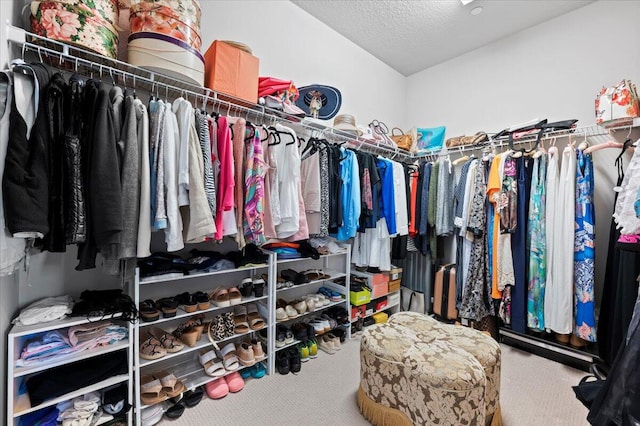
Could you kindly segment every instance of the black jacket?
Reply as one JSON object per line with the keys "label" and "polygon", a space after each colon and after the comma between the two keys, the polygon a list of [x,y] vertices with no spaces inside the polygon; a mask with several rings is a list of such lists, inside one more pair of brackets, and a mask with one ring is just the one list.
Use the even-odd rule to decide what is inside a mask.
{"label": "black jacket", "polygon": [[114,113],[109,94],[110,86],[90,79],[86,84],[85,97],[85,108],[87,112],[82,142],[84,183],[87,195],[87,241],[80,245],[78,254],[79,264],[76,269],[81,270],[95,267],[96,254],[99,249],[118,242],[120,233],[122,229],[122,216],[120,170],[118,159],[117,140],[114,124]]}
{"label": "black jacket", "polygon": [[[35,233],[46,235],[49,231],[49,152],[48,148],[49,144],[45,89],[48,85],[52,73],[42,64],[30,64],[29,66],[19,65],[14,67],[14,73],[22,73],[23,69],[27,75],[35,75],[39,92],[39,102],[37,115],[29,137],[27,137],[27,126],[24,120],[16,108],[16,96],[14,96],[10,116],[10,126],[5,169],[2,182],[6,223],[9,232],[15,236],[28,236]],[[23,93],[14,93],[18,96],[23,96]]]}

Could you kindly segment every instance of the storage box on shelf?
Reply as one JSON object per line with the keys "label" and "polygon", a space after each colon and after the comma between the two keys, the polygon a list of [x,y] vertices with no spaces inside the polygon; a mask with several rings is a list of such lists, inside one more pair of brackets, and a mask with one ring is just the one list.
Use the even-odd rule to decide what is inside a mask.
{"label": "storage box on shelf", "polygon": [[[112,317],[103,318],[69,317],[59,320],[27,326],[16,325],[12,327],[8,334],[7,349],[8,356],[7,387],[7,425],[19,425],[22,417],[28,414],[55,406],[60,403],[82,396],[91,392],[104,391],[122,383],[127,383],[128,392],[127,403],[132,404],[134,399],[131,378],[133,374],[133,345],[131,344],[134,328],[131,323],[119,319],[119,314]],[[127,328],[127,338],[108,345],[83,350],[18,367],[17,363],[26,344],[43,336],[48,333],[57,331],[66,334],[69,328],[97,322],[102,320],[111,322]],[[106,378],[42,402],[36,405],[32,405],[28,397],[22,392],[26,387],[26,381],[33,377],[56,368],[71,368],[80,361],[86,362],[96,357],[109,356],[116,354],[122,354],[122,358],[126,360],[126,364],[123,368],[124,373]],[[132,424],[132,414],[131,409],[127,414],[127,423]]]}
{"label": "storage box on shelf", "polygon": [[205,74],[204,85],[212,90],[254,103],[258,101],[259,59],[248,52],[229,42],[215,40],[205,53]]}
{"label": "storage box on shelf", "polygon": [[[204,352],[215,349],[212,340],[217,344],[219,349],[230,343],[239,344],[243,341],[253,339],[260,340],[258,334],[261,329],[253,329],[250,326],[248,331],[225,336],[217,340],[212,334],[211,341],[207,333],[208,323],[226,313],[256,305],[260,317],[264,320],[265,325],[262,329],[267,332],[265,359],[261,361],[267,365],[267,373],[271,374],[269,358],[273,352],[269,325],[275,320],[269,307],[273,296],[275,286],[271,277],[275,268],[275,256],[271,254],[267,263],[248,267],[204,273],[193,273],[179,277],[157,277],[141,280],[136,270],[134,297],[137,304],[147,299],[156,300],[166,297],[171,297],[184,293],[203,292],[212,297],[214,290],[221,288],[229,289],[233,287],[239,288],[243,279],[250,278],[260,278],[266,274],[266,281],[261,295],[256,296],[255,291],[249,296],[242,296],[241,300],[218,306],[213,296],[207,308],[188,312],[180,305],[173,317],[164,317],[162,312],[159,319],[147,322],[141,321],[135,326],[135,350],[137,365],[135,372],[136,380],[136,404],[138,413],[148,407],[142,402],[140,391],[141,376],[159,371],[167,371],[174,374],[190,390],[219,378],[207,375],[198,357]],[[205,326],[199,339],[189,345],[185,344],[181,350],[168,354],[156,359],[144,359],[140,357],[140,345],[147,336],[147,332],[157,326],[165,332],[172,332],[186,322],[195,318],[201,318]],[[246,367],[241,364],[238,369],[226,371],[223,376]],[[137,416],[138,425],[140,416]]]}

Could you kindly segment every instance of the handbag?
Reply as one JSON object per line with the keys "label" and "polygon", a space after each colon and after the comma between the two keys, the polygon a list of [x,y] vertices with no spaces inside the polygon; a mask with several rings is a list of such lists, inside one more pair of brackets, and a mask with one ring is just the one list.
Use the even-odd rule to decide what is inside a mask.
{"label": "handbag", "polygon": [[[395,127],[392,129],[392,133],[390,137],[396,144],[399,148],[405,150],[410,151],[413,145],[413,139],[411,135],[404,133],[399,127]],[[400,134],[395,133],[396,130],[400,132]]]}
{"label": "handbag", "polygon": [[596,123],[599,124],[609,123],[617,121],[623,121],[640,116],[640,104],[637,92],[636,87],[630,80],[623,80],[616,85],[607,88],[603,87],[595,99],[595,109]]}
{"label": "handbag", "polygon": [[415,312],[423,314],[426,312],[425,308],[424,293],[412,290],[408,288],[403,286],[401,289],[401,309],[404,311],[408,311]]}
{"label": "handbag", "polygon": [[414,128],[415,151],[418,153],[426,153],[438,151],[443,147],[445,137],[446,127],[444,126],[438,126],[440,127],[426,128]]}

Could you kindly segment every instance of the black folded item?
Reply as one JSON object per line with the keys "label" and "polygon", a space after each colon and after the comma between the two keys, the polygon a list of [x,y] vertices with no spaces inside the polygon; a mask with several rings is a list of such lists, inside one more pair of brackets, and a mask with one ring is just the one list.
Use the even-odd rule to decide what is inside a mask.
{"label": "black folded item", "polygon": [[301,240],[295,242],[299,245],[298,252],[304,257],[309,257],[316,260],[320,258],[320,254],[317,249],[312,246],[311,245],[308,240]]}
{"label": "black folded item", "polygon": [[46,401],[121,374],[127,373],[127,355],[125,350],[98,356],[66,365],[50,369],[28,378],[26,384],[32,406],[36,406]]}
{"label": "black folded item", "polygon": [[86,290],[81,293],[80,300],[73,306],[72,316],[89,317],[112,317],[117,314],[121,314],[123,320],[136,321],[138,313],[135,304],[129,295],[123,294],[121,289],[111,289],[98,291]]}
{"label": "black folded item", "polygon": [[568,120],[564,120],[551,123],[545,123],[540,126],[543,132],[550,132],[562,130],[567,130],[575,128],[578,121],[577,119],[572,119]]}
{"label": "black folded item", "polygon": [[131,405],[127,402],[128,396],[128,389],[126,384],[124,382],[118,386],[104,392],[103,397],[102,410],[115,417],[122,417],[131,409]]}
{"label": "black folded item", "polygon": [[145,277],[162,275],[170,273],[180,273],[187,275],[190,268],[188,261],[179,256],[172,254],[160,252],[157,252],[148,257],[144,258],[138,260],[137,264],[140,270],[141,277]]}
{"label": "black folded item", "polygon": [[235,264],[236,268],[240,268],[249,264],[264,264],[268,262],[268,255],[259,248],[254,244],[247,244],[242,251],[235,251],[227,253],[226,257],[230,260]]}

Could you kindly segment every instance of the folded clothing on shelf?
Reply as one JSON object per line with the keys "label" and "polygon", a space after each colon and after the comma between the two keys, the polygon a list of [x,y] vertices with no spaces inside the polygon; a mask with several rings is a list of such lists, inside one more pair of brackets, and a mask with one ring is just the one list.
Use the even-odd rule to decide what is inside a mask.
{"label": "folded clothing on shelf", "polygon": [[317,249],[312,246],[308,240],[302,240],[294,242],[272,242],[262,246],[264,249],[276,252],[279,259],[291,258],[308,257],[316,260],[320,258],[320,254]]}
{"label": "folded clothing on shelf", "polygon": [[73,312],[74,302],[72,297],[68,295],[49,297],[36,301],[22,310],[16,319],[12,323],[19,325],[30,325],[62,319]]}
{"label": "folded clothing on shelf", "polygon": [[79,302],[74,305],[72,313],[73,316],[88,317],[102,317],[113,316],[121,313],[122,319],[132,321],[137,320],[138,312],[136,306],[130,296],[123,294],[122,289],[111,289],[109,290],[86,290],[81,293]]}
{"label": "folded clothing on shelf", "polygon": [[30,377],[26,381],[26,385],[32,406],[37,406],[45,401],[102,381],[115,376],[127,373],[127,355],[125,350],[98,356],[63,366],[53,368]]}

